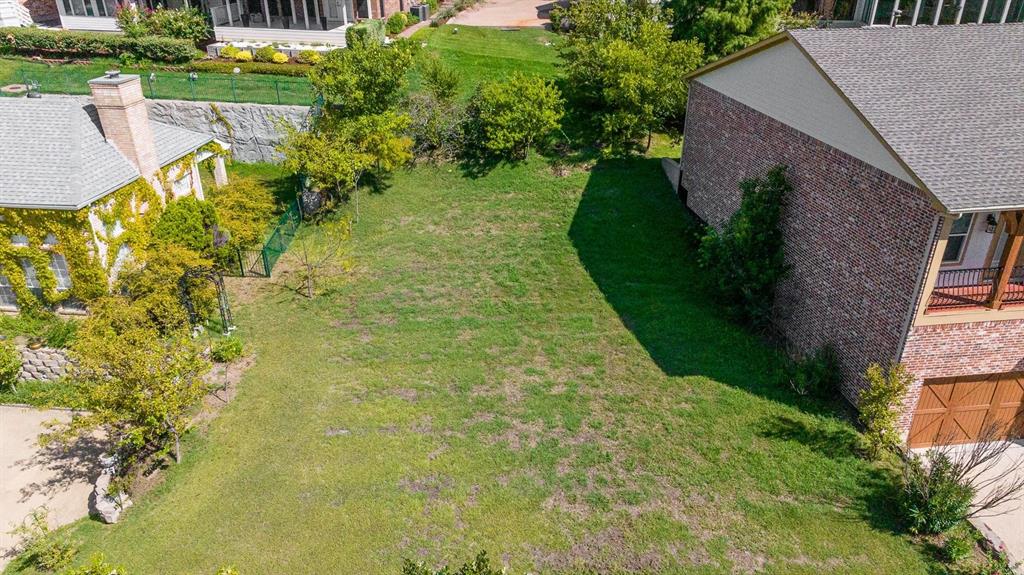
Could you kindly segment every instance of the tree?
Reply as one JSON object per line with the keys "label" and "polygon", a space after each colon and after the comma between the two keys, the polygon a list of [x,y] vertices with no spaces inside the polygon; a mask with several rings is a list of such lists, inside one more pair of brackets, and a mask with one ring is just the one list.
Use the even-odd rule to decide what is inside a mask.
{"label": "tree", "polygon": [[765,177],[741,181],[742,198],[740,207],[732,216],[720,234],[712,228],[701,240],[699,262],[706,270],[720,297],[741,320],[759,330],[770,330],[777,282],[788,272],[784,256],[781,220],[786,197],[791,189],[785,177],[785,166],[775,166]]}
{"label": "tree", "polygon": [[436,56],[423,61],[421,65],[421,72],[424,84],[431,95],[439,102],[445,103],[453,100],[458,91],[459,77],[455,69],[447,65]]}
{"label": "tree", "polygon": [[673,35],[678,40],[698,40],[704,47],[704,54],[707,61],[713,61],[769,37],[780,30],[780,19],[792,5],[792,0],[669,0],[667,4],[674,17]]}
{"label": "tree", "polygon": [[159,242],[176,244],[202,254],[208,255],[212,253],[213,243],[213,230],[217,223],[217,218],[214,207],[211,203],[201,200],[189,195],[168,202],[165,209],[153,229],[153,238]]}
{"label": "tree", "polygon": [[294,241],[290,252],[299,261],[302,284],[299,290],[308,298],[314,298],[316,291],[316,286],[328,268],[339,264],[344,252],[351,234],[351,227],[347,219],[341,218],[323,222],[319,225],[306,227]]}
{"label": "tree", "polygon": [[82,323],[71,351],[76,362],[75,381],[82,391],[86,410],[73,415],[72,419],[46,436],[45,440],[66,440],[99,428],[104,428],[113,442],[124,472],[145,455],[173,452],[175,461],[181,462],[181,437],[188,425],[191,412],[205,394],[205,387],[201,377],[210,367],[198,354],[185,329],[164,336],[150,321],[146,309],[121,296],[109,296],[95,301],[90,306],[90,316]]}
{"label": "tree", "polygon": [[515,73],[507,80],[499,82],[485,82],[479,88],[469,115],[476,126],[481,145],[492,153],[510,155],[514,157],[528,157],[530,148],[553,131],[560,128],[560,121],[564,114],[563,102],[560,92],[553,82],[538,78]]}
{"label": "tree", "polygon": [[351,193],[355,204],[355,220],[359,218],[358,194],[360,181],[365,173],[371,169],[379,174],[396,168],[411,159],[412,140],[403,134],[409,123],[409,116],[386,110],[380,113],[347,118],[330,115],[321,119],[312,131],[303,131],[290,128],[280,149],[285,156],[284,167],[308,176],[314,186],[334,194]]}
{"label": "tree", "polygon": [[682,76],[696,68],[702,61],[702,48],[695,40],[672,41],[668,15],[658,4],[642,0],[587,0],[573,3],[562,15],[570,24],[569,32],[559,48],[575,108],[593,113],[600,130],[599,136],[606,153],[616,154],[635,150],[644,137],[650,145],[650,135],[654,130],[665,131],[674,136],[682,132],[687,92]]}
{"label": "tree", "polygon": [[405,84],[407,71],[413,60],[413,45],[407,41],[398,41],[385,45],[370,41],[358,40],[344,50],[334,50],[328,53],[321,62],[310,70],[309,77],[315,92],[323,98],[325,113],[348,117],[377,113],[392,108],[398,101]]}
{"label": "tree", "polygon": [[885,368],[876,363],[870,365],[865,374],[866,386],[859,395],[858,409],[860,413],[859,418],[865,429],[868,455],[873,458],[877,458],[886,450],[896,448],[900,441],[897,425],[901,414],[902,402],[914,378],[902,364],[894,363]]}
{"label": "tree", "polygon": [[209,201],[215,209],[218,228],[231,234],[227,245],[229,249],[250,247],[263,241],[267,223],[271,220],[275,206],[274,196],[266,185],[254,178],[237,177],[227,184],[213,189],[208,192]]}

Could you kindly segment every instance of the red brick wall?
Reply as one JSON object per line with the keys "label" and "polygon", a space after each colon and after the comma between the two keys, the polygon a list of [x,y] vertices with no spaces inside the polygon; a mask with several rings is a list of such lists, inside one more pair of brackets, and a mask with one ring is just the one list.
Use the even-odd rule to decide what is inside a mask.
{"label": "red brick wall", "polygon": [[926,195],[917,188],[694,81],[690,88],[682,163],[682,183],[689,207],[708,223],[720,228],[740,203],[739,181],[764,174],[774,165],[785,164],[794,190],[788,199],[783,222],[786,258],[792,270],[778,288],[776,303],[776,323],[797,353],[807,353],[829,342],[838,350],[843,367],[844,395],[854,402],[869,363],[896,360],[916,294],[924,258],[931,249],[936,213]]}
{"label": "red brick wall", "polygon": [[909,430],[913,412],[919,397],[922,380],[931,378],[999,373],[1013,371],[1024,371],[1024,320],[1012,320],[929,326],[915,326],[910,330],[901,361],[918,378],[906,399],[901,425],[904,431]]}
{"label": "red brick wall", "polygon": [[[397,12],[404,11],[408,11],[410,4],[409,0],[374,0],[374,7],[375,17],[385,18]],[[383,13],[378,15],[376,12],[382,8],[383,6]]]}

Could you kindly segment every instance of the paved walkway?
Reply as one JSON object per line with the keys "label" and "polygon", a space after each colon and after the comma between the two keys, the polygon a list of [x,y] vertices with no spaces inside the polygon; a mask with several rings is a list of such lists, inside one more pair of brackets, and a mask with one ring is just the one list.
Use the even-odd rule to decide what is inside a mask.
{"label": "paved walkway", "polygon": [[461,12],[448,23],[469,26],[496,27],[544,27],[549,24],[549,15],[554,3],[537,0],[488,0],[468,10]]}
{"label": "paved walkway", "polygon": [[67,420],[71,415],[66,411],[54,410],[40,410],[24,407],[0,406],[0,570],[10,561],[12,549],[16,542],[9,532],[13,526],[21,522],[30,511],[44,504],[49,508],[51,524],[63,525],[87,515],[92,482],[99,474],[98,459],[103,448],[94,440],[82,440],[67,451],[57,447],[41,448],[37,443],[37,437],[44,429],[43,422],[55,419]]}
{"label": "paved walkway", "polygon": [[[991,512],[986,512],[985,516],[973,518],[972,523],[982,531],[988,530],[996,535],[1003,543],[1011,564],[1024,563],[1024,501],[1018,500],[1007,502]],[[1024,474],[1024,441],[1017,441],[1002,455],[997,464],[982,477],[995,477],[1010,469],[1011,473]],[[1022,567],[1017,567],[1016,571],[1022,574]],[[979,493],[979,497],[983,497],[985,493]]]}

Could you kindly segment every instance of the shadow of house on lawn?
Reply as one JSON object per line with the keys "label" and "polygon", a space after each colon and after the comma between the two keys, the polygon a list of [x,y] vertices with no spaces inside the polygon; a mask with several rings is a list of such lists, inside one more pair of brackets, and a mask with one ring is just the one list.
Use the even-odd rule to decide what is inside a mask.
{"label": "shadow of house on lawn", "polygon": [[895,475],[882,471],[866,462],[857,462],[857,436],[849,426],[836,420],[849,419],[844,405],[813,400],[798,395],[786,386],[780,375],[786,361],[783,352],[729,320],[723,308],[702,280],[693,238],[695,223],[674,194],[657,159],[601,161],[593,167],[568,233],[583,266],[619,317],[663,373],[670,376],[702,376],[819,417],[805,422],[775,415],[765,417],[755,435],[766,440],[804,446],[818,456],[837,461],[850,459],[850,465],[859,465],[863,491],[854,506],[873,527],[898,533],[893,505]]}

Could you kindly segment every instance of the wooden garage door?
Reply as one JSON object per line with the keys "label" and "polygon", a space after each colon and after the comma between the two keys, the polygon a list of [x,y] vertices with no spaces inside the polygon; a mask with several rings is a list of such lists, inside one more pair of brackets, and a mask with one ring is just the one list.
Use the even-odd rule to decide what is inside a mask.
{"label": "wooden garage door", "polygon": [[998,439],[1020,438],[1024,427],[1024,372],[985,375],[925,380],[912,423],[908,441],[910,447],[924,447],[943,444],[968,443],[976,441],[990,428],[995,430]]}

